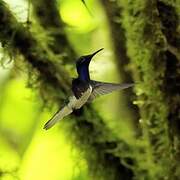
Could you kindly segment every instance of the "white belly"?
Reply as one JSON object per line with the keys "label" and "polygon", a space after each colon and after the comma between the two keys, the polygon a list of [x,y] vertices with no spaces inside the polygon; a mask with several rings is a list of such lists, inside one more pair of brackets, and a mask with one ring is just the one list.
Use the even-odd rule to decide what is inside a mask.
{"label": "white belly", "polygon": [[86,90],[78,100],[75,96],[70,97],[69,100],[68,107],[74,109],[79,109],[86,103],[90,96],[92,91],[92,87],[90,85],[89,88],[88,87],[87,92]]}

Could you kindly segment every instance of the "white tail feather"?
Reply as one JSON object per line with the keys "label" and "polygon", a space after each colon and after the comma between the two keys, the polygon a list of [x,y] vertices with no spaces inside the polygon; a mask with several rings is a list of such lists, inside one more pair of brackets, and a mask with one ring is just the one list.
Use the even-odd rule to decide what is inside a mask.
{"label": "white tail feather", "polygon": [[48,130],[49,129],[66,116],[72,113],[73,111],[73,109],[78,109],[82,107],[87,101],[92,91],[92,87],[90,85],[89,87],[82,95],[78,100],[75,96],[71,96],[69,99],[69,103],[65,106],[59,111],[44,125],[44,129]]}
{"label": "white tail feather", "polygon": [[68,106],[65,106],[62,110],[58,111],[52,118],[53,119],[51,119],[44,125],[44,129],[48,130],[49,129],[53,126],[59,121],[65,117],[66,116],[72,113],[73,110]]}

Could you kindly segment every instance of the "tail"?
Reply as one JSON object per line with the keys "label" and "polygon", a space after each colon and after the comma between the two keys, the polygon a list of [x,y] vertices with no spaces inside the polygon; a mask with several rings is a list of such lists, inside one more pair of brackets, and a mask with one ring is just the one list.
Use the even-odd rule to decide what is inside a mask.
{"label": "tail", "polygon": [[53,126],[59,121],[65,117],[66,116],[72,113],[72,109],[67,106],[64,107],[59,111],[45,124],[43,129],[47,130],[51,128]]}

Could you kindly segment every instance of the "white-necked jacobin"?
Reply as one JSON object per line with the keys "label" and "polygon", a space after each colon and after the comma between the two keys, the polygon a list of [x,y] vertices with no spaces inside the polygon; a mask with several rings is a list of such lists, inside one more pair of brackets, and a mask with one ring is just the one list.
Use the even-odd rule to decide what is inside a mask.
{"label": "white-necked jacobin", "polygon": [[94,100],[97,96],[107,94],[112,92],[112,91],[125,89],[133,86],[135,84],[133,83],[128,83],[120,84],[110,83],[95,81],[90,79],[89,70],[89,65],[91,60],[93,56],[102,50],[104,48],[102,48],[92,54],[84,56],[82,56],[78,59],[76,63],[76,67],[78,75],[78,77],[72,81],[72,89],[73,95],[69,97],[69,102],[60,110],[45,124],[44,129],[46,129],[46,130],[50,128],[66,116],[72,113],[73,111],[74,110],[79,109],[87,102]]}

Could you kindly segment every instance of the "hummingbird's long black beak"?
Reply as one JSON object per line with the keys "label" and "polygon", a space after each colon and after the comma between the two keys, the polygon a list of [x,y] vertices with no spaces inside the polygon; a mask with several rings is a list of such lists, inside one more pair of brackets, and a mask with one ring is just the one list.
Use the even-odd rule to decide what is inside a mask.
{"label": "hummingbird's long black beak", "polygon": [[102,48],[98,50],[92,54],[89,55],[90,57],[91,58],[96,55],[96,54],[104,49],[105,48]]}
{"label": "hummingbird's long black beak", "polygon": [[95,52],[91,54],[80,57],[78,61],[77,62],[77,66],[84,64],[88,66],[90,62],[93,57],[94,56],[99,52],[105,48],[102,48],[100,49]]}

